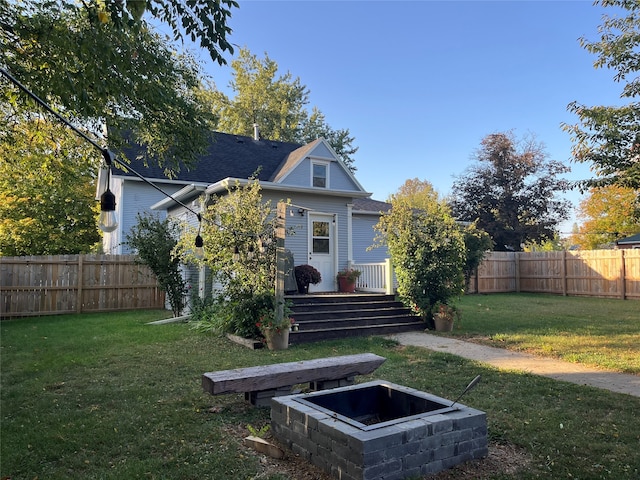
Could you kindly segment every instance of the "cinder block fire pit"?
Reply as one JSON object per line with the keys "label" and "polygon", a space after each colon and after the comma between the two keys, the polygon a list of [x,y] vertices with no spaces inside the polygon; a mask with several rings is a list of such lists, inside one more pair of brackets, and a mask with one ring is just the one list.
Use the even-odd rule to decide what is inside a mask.
{"label": "cinder block fire pit", "polygon": [[271,413],[272,430],[276,438],[292,451],[341,480],[403,479],[435,473],[469,460],[486,456],[488,452],[486,414],[482,412],[434,395],[381,380],[323,391],[272,398]]}

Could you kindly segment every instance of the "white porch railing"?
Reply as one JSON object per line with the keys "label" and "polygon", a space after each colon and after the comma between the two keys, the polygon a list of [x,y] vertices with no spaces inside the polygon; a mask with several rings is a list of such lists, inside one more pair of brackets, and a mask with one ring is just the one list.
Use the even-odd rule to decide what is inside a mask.
{"label": "white porch railing", "polygon": [[377,263],[360,263],[350,262],[350,268],[359,270],[361,274],[356,283],[356,290],[364,292],[394,294],[395,289],[393,269],[389,258],[383,262]]}

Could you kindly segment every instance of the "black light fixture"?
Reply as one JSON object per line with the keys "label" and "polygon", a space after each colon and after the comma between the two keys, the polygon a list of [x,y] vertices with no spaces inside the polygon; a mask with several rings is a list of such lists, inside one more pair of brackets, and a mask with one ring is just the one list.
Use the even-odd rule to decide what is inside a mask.
{"label": "black light fixture", "polygon": [[204,256],[204,251],[203,246],[204,244],[203,239],[199,233],[198,233],[196,237],[195,238],[195,253],[196,257],[201,258],[205,257]]}
{"label": "black light fixture", "polygon": [[100,208],[101,212],[98,221],[98,227],[105,233],[113,232],[118,227],[117,217],[115,212],[116,204],[116,200],[115,196],[110,189],[110,183],[111,165],[113,160],[112,153],[106,149],[101,149],[106,165],[106,189],[100,196]]}
{"label": "black light fixture", "polygon": [[196,235],[194,244],[195,248],[194,255],[199,259],[204,259],[204,243],[203,239],[201,235],[202,217],[199,212],[197,215],[198,222],[199,222],[197,235]]}
{"label": "black light fixture", "polygon": [[98,222],[98,226],[102,231],[107,233],[112,232],[118,227],[117,217],[115,211],[116,203],[114,194],[108,189],[101,195],[100,204],[101,211]]}

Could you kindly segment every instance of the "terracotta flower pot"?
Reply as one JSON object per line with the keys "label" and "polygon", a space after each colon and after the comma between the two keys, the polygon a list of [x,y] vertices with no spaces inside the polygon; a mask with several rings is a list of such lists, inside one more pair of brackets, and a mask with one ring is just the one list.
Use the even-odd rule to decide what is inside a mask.
{"label": "terracotta flower pot", "polygon": [[355,291],[356,282],[354,281],[349,281],[349,279],[345,277],[339,277],[338,279],[339,287],[339,291],[342,292],[350,293],[354,293]]}

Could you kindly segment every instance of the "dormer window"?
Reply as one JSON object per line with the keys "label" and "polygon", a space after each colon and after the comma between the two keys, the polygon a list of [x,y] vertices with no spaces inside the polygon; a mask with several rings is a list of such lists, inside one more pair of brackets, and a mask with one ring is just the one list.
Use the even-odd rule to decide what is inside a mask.
{"label": "dormer window", "polygon": [[327,188],[328,186],[328,178],[327,174],[328,170],[328,165],[325,163],[318,163],[314,162],[312,165],[312,187]]}

